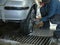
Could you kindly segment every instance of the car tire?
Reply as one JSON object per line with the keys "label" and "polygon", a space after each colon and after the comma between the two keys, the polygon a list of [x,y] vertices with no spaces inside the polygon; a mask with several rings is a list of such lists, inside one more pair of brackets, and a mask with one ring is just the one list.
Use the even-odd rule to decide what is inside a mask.
{"label": "car tire", "polygon": [[33,10],[34,12],[33,8],[32,11],[31,9],[27,18],[24,22],[24,34],[27,35],[31,33],[32,32],[33,32],[34,27],[33,29],[34,24],[33,20],[34,16],[32,12]]}
{"label": "car tire", "polygon": [[26,35],[30,34],[33,30],[33,25],[31,21],[31,19],[28,19],[26,23],[24,25],[24,34]]}

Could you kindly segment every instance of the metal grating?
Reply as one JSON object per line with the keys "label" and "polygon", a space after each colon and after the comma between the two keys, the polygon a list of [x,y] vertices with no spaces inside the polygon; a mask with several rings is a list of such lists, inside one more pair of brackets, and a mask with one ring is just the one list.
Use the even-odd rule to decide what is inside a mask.
{"label": "metal grating", "polygon": [[[30,35],[32,36],[28,35],[28,36],[21,35],[19,36],[6,36],[2,38],[7,39],[14,40],[20,42],[21,45],[24,44],[37,45],[49,45],[50,41],[50,37],[44,37],[38,36],[34,36]],[[7,37],[9,38],[6,38]]]}

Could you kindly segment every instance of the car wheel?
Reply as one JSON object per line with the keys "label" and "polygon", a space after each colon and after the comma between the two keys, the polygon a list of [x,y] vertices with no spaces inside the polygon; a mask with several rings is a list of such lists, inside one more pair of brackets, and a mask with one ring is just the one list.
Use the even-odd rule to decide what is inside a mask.
{"label": "car wheel", "polygon": [[27,19],[27,20],[24,25],[24,34],[27,35],[33,31],[33,24],[31,19]]}
{"label": "car wheel", "polygon": [[35,10],[32,9],[28,17],[24,23],[24,34],[28,34],[32,32],[33,32],[33,31],[34,27],[33,29],[34,23],[33,22],[34,16],[32,12]]}

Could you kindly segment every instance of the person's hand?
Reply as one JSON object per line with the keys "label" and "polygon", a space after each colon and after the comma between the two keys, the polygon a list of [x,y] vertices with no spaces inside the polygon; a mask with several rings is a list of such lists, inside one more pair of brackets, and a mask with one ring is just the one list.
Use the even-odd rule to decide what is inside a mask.
{"label": "person's hand", "polygon": [[43,27],[44,23],[42,21],[38,23],[40,24],[37,25],[38,29],[39,27]]}
{"label": "person's hand", "polygon": [[42,21],[37,24],[33,26],[36,28],[38,28],[43,27],[44,23]]}

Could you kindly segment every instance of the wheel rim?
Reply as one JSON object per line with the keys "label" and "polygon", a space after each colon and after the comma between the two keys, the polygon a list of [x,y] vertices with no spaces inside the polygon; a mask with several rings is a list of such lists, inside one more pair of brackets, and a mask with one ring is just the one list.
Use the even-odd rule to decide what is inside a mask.
{"label": "wheel rim", "polygon": [[32,32],[33,28],[32,20],[30,18],[29,25],[29,31]]}
{"label": "wheel rim", "polygon": [[32,16],[30,16],[29,25],[29,31],[32,32],[33,32],[33,18],[34,12],[33,14],[34,10],[33,8],[30,15]]}

